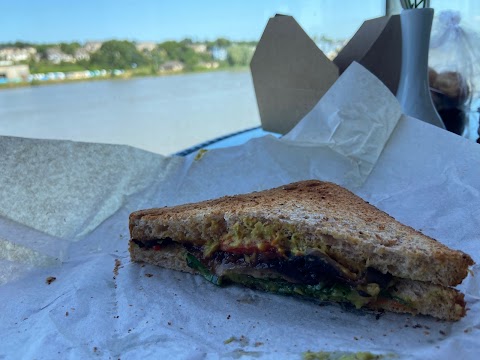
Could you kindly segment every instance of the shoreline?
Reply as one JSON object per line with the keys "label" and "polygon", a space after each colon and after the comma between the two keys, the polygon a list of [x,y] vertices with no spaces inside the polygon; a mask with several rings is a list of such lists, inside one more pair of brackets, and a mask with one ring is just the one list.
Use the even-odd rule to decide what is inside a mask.
{"label": "shoreline", "polygon": [[0,84],[0,91],[5,90],[29,87],[45,86],[63,84],[67,84],[81,82],[115,80],[125,80],[144,77],[161,77],[181,75],[227,71],[235,72],[238,71],[246,71],[250,68],[247,66],[228,66],[224,67],[220,67],[215,69],[202,69],[187,71],[173,71],[161,73],[153,73],[137,72],[129,70],[120,75],[110,75],[86,78],[74,79],[57,79],[41,81],[37,80],[31,81],[8,83]]}

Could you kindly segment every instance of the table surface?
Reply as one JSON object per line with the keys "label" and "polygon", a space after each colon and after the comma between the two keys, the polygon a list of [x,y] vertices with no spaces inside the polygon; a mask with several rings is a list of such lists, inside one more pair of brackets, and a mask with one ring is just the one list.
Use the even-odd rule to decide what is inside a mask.
{"label": "table surface", "polygon": [[251,139],[261,137],[267,135],[272,135],[276,137],[280,137],[281,135],[276,133],[268,132],[264,130],[260,127],[255,127],[247,129],[238,132],[227,134],[227,135],[212,139],[183,150],[176,153],[173,155],[181,156],[185,156],[195,152],[201,149],[210,149],[221,148],[240,145],[245,143]]}

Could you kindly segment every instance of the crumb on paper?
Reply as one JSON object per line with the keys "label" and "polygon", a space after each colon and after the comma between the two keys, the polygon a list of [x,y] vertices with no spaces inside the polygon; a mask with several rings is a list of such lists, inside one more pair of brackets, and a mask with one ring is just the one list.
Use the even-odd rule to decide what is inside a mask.
{"label": "crumb on paper", "polygon": [[153,277],[153,274],[150,273],[146,273],[145,276],[151,278],[149,277]]}
{"label": "crumb on paper", "polygon": [[264,343],[262,342],[256,342],[255,341],[254,346],[257,347],[264,345]]}
{"label": "crumb on paper", "polygon": [[231,316],[229,313],[227,316],[227,320],[228,320],[232,317]]}
{"label": "crumb on paper", "polygon": [[56,277],[50,276],[46,278],[46,284],[50,285],[52,283],[56,280]]}
{"label": "crumb on paper", "polygon": [[[237,342],[241,345],[239,346],[245,347],[249,345],[249,341],[247,337],[243,335],[242,335],[238,338],[234,336],[233,336],[225,340],[224,343],[225,345],[233,342]],[[263,344],[262,342],[261,344]]]}
{"label": "crumb on paper", "polygon": [[93,352],[97,352],[98,348],[96,346],[94,347],[93,348]]}
{"label": "crumb on paper", "polygon": [[167,323],[170,327],[172,324],[172,322],[170,321]]}
{"label": "crumb on paper", "polygon": [[121,265],[121,263],[120,259],[115,259],[115,264],[113,272],[115,276],[118,276],[118,272]]}
{"label": "crumb on paper", "polygon": [[229,338],[224,341],[225,346],[227,344],[229,344],[236,340],[236,338],[232,336],[232,337]]}
{"label": "crumb on paper", "polygon": [[194,159],[196,161],[198,161],[203,158],[203,157],[208,150],[206,149],[200,149],[197,153]]}
{"label": "crumb on paper", "polygon": [[66,310],[65,316],[68,317],[69,316],[69,312],[67,311]]}

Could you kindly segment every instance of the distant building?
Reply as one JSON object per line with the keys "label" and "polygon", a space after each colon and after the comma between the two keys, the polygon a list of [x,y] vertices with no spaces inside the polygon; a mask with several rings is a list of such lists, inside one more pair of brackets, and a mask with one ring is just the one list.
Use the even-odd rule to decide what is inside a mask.
{"label": "distant building", "polygon": [[156,48],[157,44],[153,42],[141,42],[136,44],[136,49],[141,52],[151,52]]}
{"label": "distant building", "polygon": [[220,65],[219,62],[215,61],[212,61],[208,62],[201,62],[197,65],[199,66],[206,69],[217,69],[219,66]]}
{"label": "distant building", "polygon": [[29,67],[28,65],[11,65],[9,66],[0,66],[0,83],[8,82],[12,82],[27,81],[30,74]]}
{"label": "distant building", "polygon": [[159,71],[162,72],[178,72],[183,70],[185,66],[184,65],[182,62],[176,61],[168,61],[161,65],[160,64]]}
{"label": "distant building", "polygon": [[80,48],[76,50],[74,54],[74,57],[76,61],[87,60],[87,62],[90,58],[90,53],[84,48]]}
{"label": "distant building", "polygon": [[75,62],[75,58],[71,55],[63,53],[59,48],[53,47],[52,48],[48,48],[46,51],[46,56],[48,61],[52,62],[54,64],[58,64],[62,62],[68,62],[72,63]]}
{"label": "distant building", "polygon": [[104,42],[99,42],[92,41],[90,42],[85,43],[84,48],[90,54],[95,52],[99,50],[101,47],[103,43]]}
{"label": "distant building", "polygon": [[8,47],[6,48],[0,49],[0,60],[11,61],[15,62],[26,61],[32,58],[36,53],[37,52],[35,48],[31,47],[21,48]]}
{"label": "distant building", "polygon": [[90,71],[86,70],[84,71],[75,71],[66,73],[66,78],[72,80],[76,80],[90,78],[91,76],[91,75]]}
{"label": "distant building", "polygon": [[199,53],[206,53],[207,51],[207,45],[205,44],[199,43],[197,44],[192,44],[188,45],[190,48],[194,50],[194,52]]}

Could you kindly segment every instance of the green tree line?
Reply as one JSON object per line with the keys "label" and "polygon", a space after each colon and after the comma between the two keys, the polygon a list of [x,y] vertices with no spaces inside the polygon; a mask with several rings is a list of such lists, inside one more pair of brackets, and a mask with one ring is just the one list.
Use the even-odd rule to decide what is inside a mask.
{"label": "green tree line", "polygon": [[[256,42],[233,42],[227,39],[221,38],[214,41],[208,41],[200,43],[195,43],[190,39],[185,39],[181,41],[167,41],[157,44],[152,51],[138,51],[135,42],[123,40],[111,40],[103,42],[99,50],[91,54],[89,60],[77,60],[74,64],[70,63],[52,64],[48,61],[48,49],[56,48],[65,53],[73,56],[82,46],[79,42],[52,44],[35,44],[23,42],[0,44],[0,48],[11,47],[21,48],[34,47],[37,51],[37,59],[32,59],[28,62],[32,72],[41,72],[47,68],[62,71],[89,69],[133,69],[137,68],[148,69],[153,73],[158,72],[162,65],[169,61],[178,61],[182,63],[187,71],[194,70],[206,62],[219,61],[221,66],[243,66],[248,65],[252,57]],[[214,59],[213,52],[214,48],[226,50],[226,58],[222,60]],[[207,52],[196,52],[192,47],[198,44],[206,45]]]}

